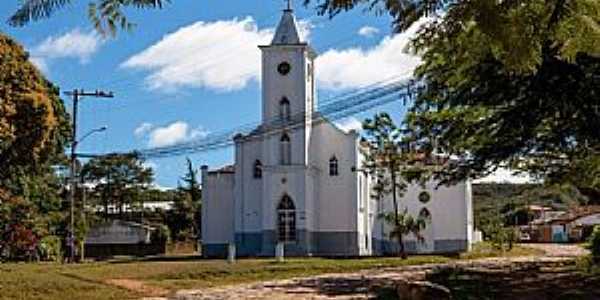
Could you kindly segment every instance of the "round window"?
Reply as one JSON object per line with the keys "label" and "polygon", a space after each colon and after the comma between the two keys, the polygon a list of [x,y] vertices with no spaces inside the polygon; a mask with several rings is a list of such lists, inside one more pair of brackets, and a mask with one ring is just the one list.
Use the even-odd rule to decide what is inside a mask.
{"label": "round window", "polygon": [[426,203],[430,201],[431,200],[431,196],[428,192],[424,191],[418,195],[419,202]]}
{"label": "round window", "polygon": [[286,75],[290,72],[291,68],[291,65],[287,62],[281,62],[277,67],[277,71],[282,75]]}

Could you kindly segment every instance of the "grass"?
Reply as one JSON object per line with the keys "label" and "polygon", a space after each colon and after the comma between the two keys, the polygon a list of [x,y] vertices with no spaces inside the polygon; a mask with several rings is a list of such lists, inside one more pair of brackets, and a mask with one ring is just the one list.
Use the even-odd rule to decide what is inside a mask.
{"label": "grass", "polygon": [[[73,265],[47,264],[0,264],[0,299],[91,299],[133,299],[155,294],[157,289],[172,293],[180,289],[201,288],[247,282],[270,280],[330,273],[354,272],[358,270],[430,263],[442,263],[457,259],[440,256],[412,256],[405,260],[394,258],[328,259],[320,258],[305,258],[289,259],[282,263],[278,263],[271,259],[240,259],[234,264],[229,264],[222,260],[139,261],[102,262]],[[125,279],[141,283],[156,289],[152,292],[126,289],[107,282],[116,279]],[[497,255],[497,253],[475,248],[477,258]],[[523,255],[537,254],[533,250],[516,248],[514,254]],[[474,258],[469,255],[464,255],[458,259]]]}
{"label": "grass", "polygon": [[474,245],[472,250],[468,252],[460,254],[460,259],[476,259],[494,257],[517,257],[522,256],[543,255],[544,253],[542,250],[521,246],[517,244],[513,245],[513,248],[509,251],[503,251],[494,247],[488,242],[482,242]]}

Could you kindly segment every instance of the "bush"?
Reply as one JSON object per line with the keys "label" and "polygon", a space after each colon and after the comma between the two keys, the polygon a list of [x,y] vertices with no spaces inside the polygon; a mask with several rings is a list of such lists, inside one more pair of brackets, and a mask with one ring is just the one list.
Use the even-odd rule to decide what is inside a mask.
{"label": "bush", "polygon": [[61,238],[57,236],[47,236],[42,238],[38,247],[39,249],[40,259],[46,261],[58,262],[62,261],[62,255]]}
{"label": "bush", "polygon": [[588,249],[591,251],[592,257],[595,263],[600,263],[600,225],[596,225],[592,233],[588,239]]}
{"label": "bush", "polygon": [[504,250],[508,251],[512,250],[514,244],[518,239],[518,232],[516,228],[512,227],[505,227],[500,217],[497,216],[490,219],[489,223],[484,227],[484,231],[490,242],[492,246],[498,250]]}
{"label": "bush", "polygon": [[154,231],[152,233],[151,238],[152,242],[168,242],[170,238],[170,231],[168,226],[164,225],[158,225]]}

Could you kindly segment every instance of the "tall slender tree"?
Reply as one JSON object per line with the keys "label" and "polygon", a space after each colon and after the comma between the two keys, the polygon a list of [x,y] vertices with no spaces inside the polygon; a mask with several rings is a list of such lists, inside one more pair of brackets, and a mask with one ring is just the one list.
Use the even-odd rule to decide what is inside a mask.
{"label": "tall slender tree", "polygon": [[390,116],[386,113],[379,113],[372,119],[365,120],[363,124],[364,141],[368,148],[364,153],[365,158],[363,163],[363,167],[369,175],[375,179],[372,195],[377,201],[383,201],[387,196],[391,196],[393,211],[384,213],[381,217],[393,226],[390,237],[397,239],[399,246],[399,253],[404,259],[406,256],[403,237],[408,234],[413,233],[416,237],[420,238],[419,232],[426,226],[425,220],[410,216],[406,209],[402,209],[399,199],[404,195],[409,183],[416,182],[423,182],[425,178],[422,169],[414,164],[415,158],[415,153],[410,151],[401,129],[396,126]]}
{"label": "tall slender tree", "polygon": [[198,180],[198,170],[194,168],[192,161],[187,157],[187,173],[182,177],[183,185],[180,185],[179,190],[181,196],[176,198],[175,200],[173,212],[173,221],[171,227],[172,234],[176,237],[179,235],[191,232],[191,236],[194,238],[199,238],[200,233],[201,215],[201,189]]}

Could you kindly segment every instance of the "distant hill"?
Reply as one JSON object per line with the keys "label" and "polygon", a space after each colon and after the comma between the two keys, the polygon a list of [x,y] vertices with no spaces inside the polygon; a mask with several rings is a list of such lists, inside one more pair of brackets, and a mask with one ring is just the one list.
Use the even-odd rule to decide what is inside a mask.
{"label": "distant hill", "polygon": [[[481,183],[479,184],[473,184],[473,199],[475,224],[476,228],[481,229],[488,221],[491,217],[500,213],[506,219],[505,223],[520,223],[527,222],[526,215],[524,208],[528,205],[538,205],[551,206],[558,209],[575,205],[586,204],[580,195],[574,189],[566,187],[550,187],[539,184],[518,184],[496,183]],[[515,214],[521,215],[515,218]]]}

